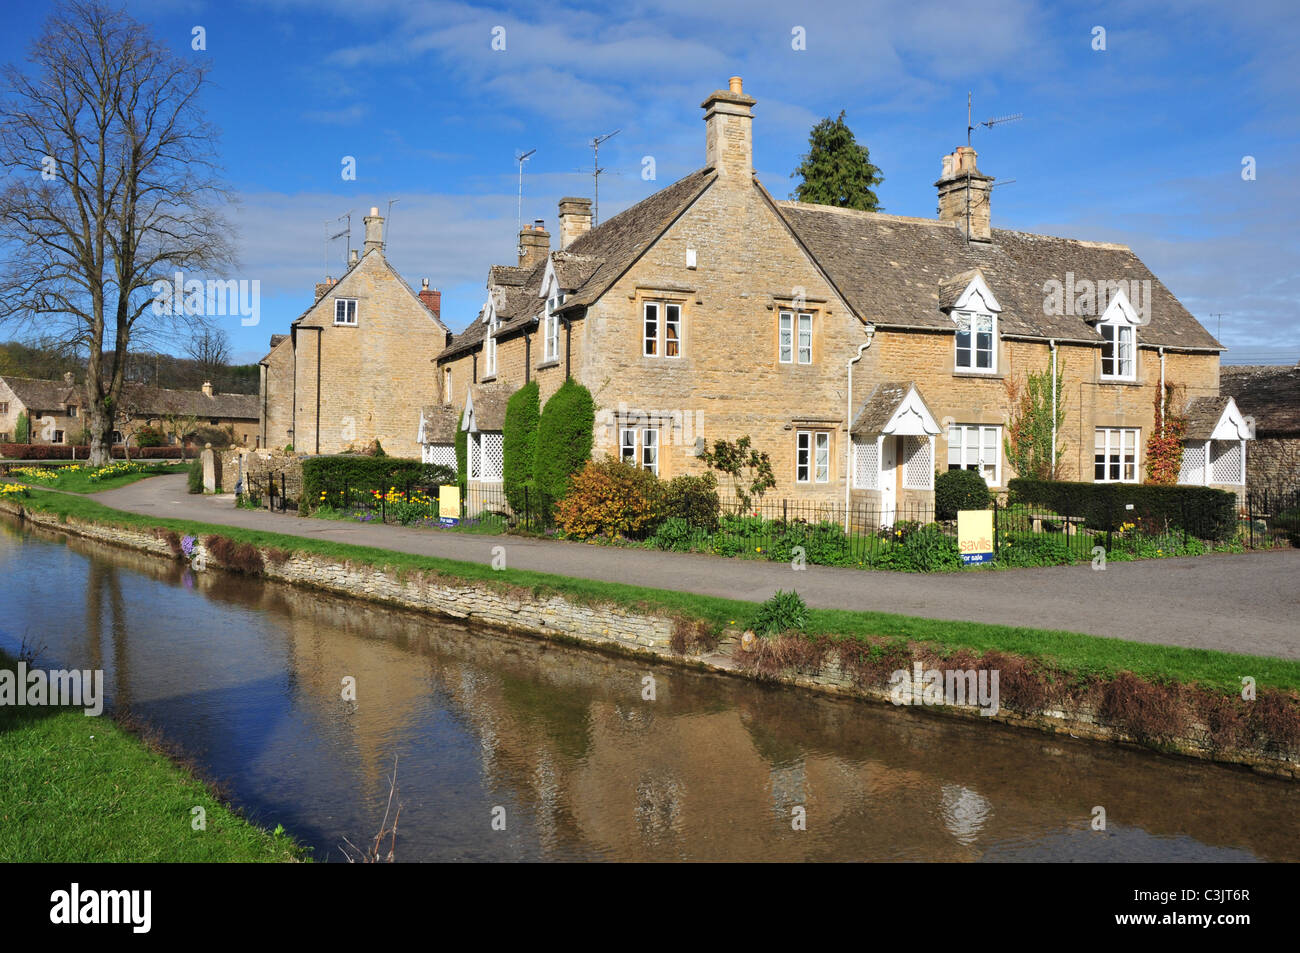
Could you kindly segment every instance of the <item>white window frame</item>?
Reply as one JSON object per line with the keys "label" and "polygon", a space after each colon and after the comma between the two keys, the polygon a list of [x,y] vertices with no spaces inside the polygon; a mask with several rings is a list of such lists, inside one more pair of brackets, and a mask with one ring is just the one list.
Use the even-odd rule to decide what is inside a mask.
{"label": "white window frame", "polygon": [[779,311],[778,322],[778,358],[780,364],[794,364],[794,312],[786,310]]}
{"label": "white window frame", "polygon": [[[664,357],[668,359],[679,359],[682,355],[683,348],[682,327],[682,309],[680,303],[665,302],[663,312],[663,334],[664,338],[662,352]],[[676,353],[669,353],[669,343],[676,344]],[[675,338],[670,333],[670,328],[675,332]]]}
{"label": "white window frame", "polygon": [[[662,316],[662,306],[660,302],[652,301],[643,302],[642,337],[642,357],[659,357],[659,340],[661,332]],[[650,315],[653,308],[653,317]]]}
{"label": "white window frame", "polygon": [[555,310],[564,300],[565,296],[561,294],[552,296],[548,299],[546,309],[544,335],[544,347],[543,362],[558,360],[559,348],[559,320]]}
{"label": "white window frame", "polygon": [[[1094,483],[1140,483],[1141,462],[1140,455],[1141,444],[1139,428],[1097,427],[1094,434]],[[1125,471],[1129,464],[1124,460],[1126,434],[1133,434],[1133,444],[1132,475],[1127,475]],[[1098,453],[1096,443],[1099,436],[1102,440],[1101,454],[1103,458],[1103,476],[1099,479],[1096,475],[1096,457]],[[1119,477],[1112,477],[1112,456],[1118,457]]]}
{"label": "white window frame", "polygon": [[[684,351],[683,326],[683,309],[680,302],[657,300],[643,302],[642,315],[642,356],[652,358],[679,359]],[[668,354],[670,340],[676,344],[676,354]],[[675,338],[670,337],[670,327],[675,333]]]}
{"label": "white window frame", "polygon": [[[1136,358],[1137,352],[1136,329],[1133,325],[1119,321],[1110,321],[1098,324],[1098,330],[1103,342],[1100,357],[1100,376],[1102,380],[1131,381],[1136,380]],[[1107,373],[1105,369],[1108,359],[1111,363],[1113,372]],[[1127,343],[1128,357],[1124,357],[1125,342]],[[1109,346],[1112,357],[1107,358],[1106,351]],[[1108,338],[1107,331],[1114,336]]]}
{"label": "white window frame", "polygon": [[[356,327],[358,323],[358,301],[354,298],[335,298],[334,325],[339,326]],[[342,306],[342,314],[340,314],[340,306]]]}
{"label": "white window frame", "polygon": [[[822,484],[830,482],[831,466],[830,435],[829,431],[806,430],[797,430],[796,437],[795,481],[798,484]],[[819,460],[819,456],[824,449],[824,460]]]}
{"label": "white window frame", "polygon": [[494,311],[489,321],[488,327],[484,342],[484,355],[485,363],[484,376],[488,378],[495,377],[497,373],[497,343],[494,333],[499,325]]}
{"label": "white window frame", "polygon": [[[797,360],[800,365],[811,365],[813,361],[813,340],[812,327],[813,315],[808,312],[800,312],[797,316],[796,328]],[[805,336],[807,344],[805,348]]]}
{"label": "white window frame", "polygon": [[813,442],[813,475],[815,483],[828,483],[830,479],[830,434],[826,431],[815,431]]}
{"label": "white window frame", "polygon": [[[946,465],[948,470],[959,469],[966,469],[981,473],[989,487],[1000,487],[1002,483],[1001,458],[1002,452],[1002,428],[998,425],[966,424],[951,424],[948,431],[948,459]],[[994,435],[994,459],[991,463],[985,459],[986,441],[985,436],[990,432]],[[975,441],[975,458],[973,467],[969,458],[971,435]],[[959,463],[954,464],[951,459],[956,448]],[[961,438],[954,442],[954,431]]]}
{"label": "white window frame", "polygon": [[[996,314],[984,311],[963,311],[952,312],[957,327],[954,339],[954,367],[956,371],[964,373],[996,374],[998,369],[998,323]],[[988,321],[989,347],[989,367],[978,367],[979,354],[986,349],[978,347],[978,334],[985,333],[977,329],[977,322]],[[964,322],[966,326],[965,332],[969,337],[969,345],[964,349],[960,342]],[[968,364],[962,364],[963,353],[967,356]]]}
{"label": "white window frame", "polygon": [[636,467],[638,461],[636,428],[632,427],[620,427],[619,459],[624,462]]}
{"label": "white window frame", "polygon": [[642,441],[641,456],[641,468],[651,471],[657,476],[659,471],[659,430],[652,428],[644,428],[641,432]]}

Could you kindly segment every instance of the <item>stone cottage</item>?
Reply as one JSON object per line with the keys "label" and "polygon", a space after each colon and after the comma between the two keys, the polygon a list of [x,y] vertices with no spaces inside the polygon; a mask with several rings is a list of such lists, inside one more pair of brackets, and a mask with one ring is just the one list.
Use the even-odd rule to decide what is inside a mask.
{"label": "stone cottage", "polygon": [[1065,418],[1056,435],[1063,479],[1139,483],[1144,477],[1144,449],[1164,393],[1182,405],[1219,394],[1219,344],[1127,246],[996,229],[992,223],[993,178],[980,171],[969,146],[942,158],[935,220],[776,201],[755,177],[752,160],[753,100],[737,77],[704,100],[704,166],[592,229],[589,202],[568,197],[559,203],[559,248],[540,222],[521,230],[518,264],[490,269],[486,302],[474,322],[435,358],[443,401],[464,412],[472,386],[492,382],[511,390],[536,377],[544,400],[570,375],[589,388],[598,404],[598,449],[668,477],[704,471],[698,453],[708,442],[746,435],[772,459],[778,486],[767,496],[820,504],[828,513],[852,500],[883,512],[885,521],[907,501],[929,501],[936,469],[970,468],[1001,489],[1013,475],[1003,442],[1028,373],[1046,373],[1060,382]]}
{"label": "stone cottage", "polygon": [[1221,371],[1221,392],[1232,397],[1240,408],[1253,432],[1254,441],[1251,445],[1246,467],[1248,485],[1254,489],[1300,489],[1300,364],[1292,365],[1254,365],[1224,366]]}
{"label": "stone cottage", "polygon": [[261,359],[261,446],[281,448],[291,446],[299,453],[325,454],[363,448],[377,440],[389,455],[415,457],[421,452],[412,422],[418,420],[423,407],[440,399],[437,377],[430,372],[430,355],[439,353],[450,337],[440,318],[440,293],[423,280],[421,292],[413,292],[384,256],[383,219],[373,207],[365,218],[365,243],[359,254],[354,250],[347,270],[336,280],[330,277],[316,286],[314,303],[292,322],[288,334],[272,334],[269,353]]}

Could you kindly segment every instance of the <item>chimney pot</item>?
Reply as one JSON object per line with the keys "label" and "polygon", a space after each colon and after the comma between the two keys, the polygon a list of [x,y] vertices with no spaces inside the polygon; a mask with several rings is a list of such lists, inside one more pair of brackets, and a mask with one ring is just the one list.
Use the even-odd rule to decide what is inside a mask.
{"label": "chimney pot", "polygon": [[729,80],[729,87],[731,93],[738,94],[743,94],[743,81],[741,76],[732,76]]}

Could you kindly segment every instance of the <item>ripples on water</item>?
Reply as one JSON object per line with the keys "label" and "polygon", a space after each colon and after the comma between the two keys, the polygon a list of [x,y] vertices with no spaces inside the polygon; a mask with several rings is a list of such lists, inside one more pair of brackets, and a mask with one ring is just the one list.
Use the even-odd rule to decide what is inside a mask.
{"label": "ripples on water", "polygon": [[[233,575],[191,572],[152,557],[28,532],[0,522],[0,568],[6,591],[0,646],[14,653],[23,639],[44,649],[43,665],[104,668],[111,704],[153,724],[262,824],[282,823],[325,858],[341,860],[340,843],[374,837],[396,756],[402,807],[398,860],[1208,860],[1300,860],[1300,785],[1188,761],[706,675],[456,625]],[[1105,806],[1109,830],[1091,831],[1092,808]],[[656,676],[656,701],[641,700],[642,676]],[[357,702],[342,700],[343,677],[356,678]],[[493,808],[505,808],[506,830],[492,830]],[[792,830],[792,811],[806,810],[807,830]]]}

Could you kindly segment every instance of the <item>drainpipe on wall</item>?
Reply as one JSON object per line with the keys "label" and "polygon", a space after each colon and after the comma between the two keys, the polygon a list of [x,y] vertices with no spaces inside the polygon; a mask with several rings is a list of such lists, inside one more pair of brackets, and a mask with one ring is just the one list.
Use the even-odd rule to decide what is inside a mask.
{"label": "drainpipe on wall", "polygon": [[853,365],[859,361],[865,352],[871,345],[875,331],[874,324],[867,324],[864,328],[867,340],[858,347],[856,355],[847,362],[847,381],[845,443],[846,453],[845,500],[844,529],[847,536],[849,529],[849,517],[852,468],[852,440],[851,431],[853,419],[852,414],[853,407],[852,392]]}
{"label": "drainpipe on wall", "polygon": [[1057,412],[1057,346],[1054,339],[1048,339],[1052,357],[1051,409],[1052,431],[1052,438],[1050,451],[1052,466],[1051,470],[1053,479],[1056,475]]}
{"label": "drainpipe on wall", "polygon": [[1165,419],[1165,398],[1166,394],[1165,387],[1165,350],[1163,345],[1158,348],[1160,360],[1160,411],[1161,425],[1160,436],[1164,437]]}

